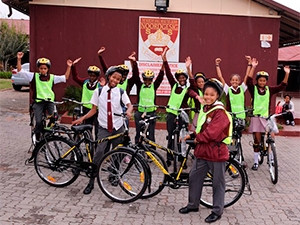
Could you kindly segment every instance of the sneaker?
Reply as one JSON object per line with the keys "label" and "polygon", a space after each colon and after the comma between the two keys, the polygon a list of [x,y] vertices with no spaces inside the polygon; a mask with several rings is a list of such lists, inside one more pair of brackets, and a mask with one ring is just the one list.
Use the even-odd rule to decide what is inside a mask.
{"label": "sneaker", "polygon": [[295,126],[295,122],[293,121],[291,121],[291,125],[294,126]]}
{"label": "sneaker", "polygon": [[289,125],[290,123],[290,121],[288,120],[286,120],[286,125]]}
{"label": "sneaker", "polygon": [[254,163],[252,167],[252,170],[257,171],[258,169],[258,164],[256,163]]}

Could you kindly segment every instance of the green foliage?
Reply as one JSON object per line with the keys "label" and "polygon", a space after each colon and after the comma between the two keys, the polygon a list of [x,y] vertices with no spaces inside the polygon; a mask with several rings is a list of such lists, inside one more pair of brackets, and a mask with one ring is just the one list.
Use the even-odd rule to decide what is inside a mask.
{"label": "green foliage", "polygon": [[[71,85],[66,87],[64,96],[65,98],[74,99],[78,101],[81,101],[82,89],[82,88],[77,86]],[[63,112],[68,111],[71,113],[73,112],[74,107],[79,106],[74,103],[68,102],[67,103],[60,105],[60,106],[59,110]]]}
{"label": "green foliage", "polygon": [[0,62],[1,60],[4,66],[4,70],[7,71],[8,67],[8,61],[11,59],[15,58],[17,54],[17,52],[23,52],[28,50],[29,44],[29,37],[24,33],[18,29],[17,29],[15,25],[13,25],[9,26],[7,22],[3,21],[2,21],[0,25]]}
{"label": "green foliage", "polygon": [[10,79],[12,75],[12,74],[13,73],[9,72],[0,71],[0,79]]}

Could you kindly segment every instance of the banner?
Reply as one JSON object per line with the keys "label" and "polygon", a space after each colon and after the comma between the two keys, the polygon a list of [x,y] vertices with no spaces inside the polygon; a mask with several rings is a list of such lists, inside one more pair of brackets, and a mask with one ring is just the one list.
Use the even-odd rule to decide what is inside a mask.
{"label": "banner", "polygon": [[[155,77],[153,80],[154,82],[160,70],[162,65],[162,62],[144,62],[138,61],[137,63],[139,71],[140,78],[143,83],[143,80],[141,74],[148,69],[153,71],[155,75]],[[164,78],[160,86],[157,90],[156,94],[158,95],[156,96],[169,96],[171,92],[171,87],[167,78],[164,71]],[[173,75],[174,77],[175,72],[180,69],[186,71],[186,68],[185,63],[168,63],[170,68]],[[132,71],[131,64],[129,60],[127,60],[123,63],[129,67],[129,72],[128,77],[129,79],[132,75]],[[130,93],[130,95],[136,95],[136,87],[135,84]]]}
{"label": "banner", "polygon": [[168,48],[167,57],[169,62],[179,62],[179,51],[180,29],[180,18],[173,18],[149,17],[139,16],[139,51],[138,53],[139,57],[139,61],[161,61],[161,55],[165,48]]}

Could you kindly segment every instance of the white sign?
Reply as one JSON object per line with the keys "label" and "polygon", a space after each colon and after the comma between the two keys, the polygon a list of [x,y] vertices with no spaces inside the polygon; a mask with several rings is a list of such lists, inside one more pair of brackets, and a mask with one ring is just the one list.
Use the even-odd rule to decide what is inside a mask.
{"label": "white sign", "polygon": [[150,17],[139,16],[139,19],[139,61],[161,61],[161,55],[165,48],[168,48],[167,57],[169,62],[179,62],[179,50],[180,28],[180,18]]}
{"label": "white sign", "polygon": [[271,34],[260,34],[260,41],[272,41],[273,35]]}

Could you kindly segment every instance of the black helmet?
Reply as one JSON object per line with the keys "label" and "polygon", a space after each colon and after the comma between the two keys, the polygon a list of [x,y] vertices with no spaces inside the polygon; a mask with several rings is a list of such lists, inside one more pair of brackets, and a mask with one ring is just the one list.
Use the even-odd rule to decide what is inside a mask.
{"label": "black helmet", "polygon": [[40,67],[40,65],[45,65],[49,68],[48,69],[51,67],[51,63],[49,59],[45,58],[39,58],[36,63],[37,67]]}
{"label": "black helmet", "polygon": [[112,66],[108,68],[105,75],[106,75],[107,79],[108,77],[108,76],[112,75],[114,72],[118,72],[119,73],[123,76],[122,71],[119,66]]}
{"label": "black helmet", "polygon": [[223,86],[221,82],[215,78],[210,78],[212,79],[208,79],[205,83],[203,90],[204,93],[206,91],[204,90],[208,87],[212,87],[216,89],[218,93],[219,97],[220,98],[223,92]]}
{"label": "black helmet", "polygon": [[117,66],[117,68],[118,66],[121,72],[123,77],[127,77],[128,73],[129,73],[129,69],[127,65],[123,64],[121,64]]}
{"label": "black helmet", "polygon": [[178,81],[178,77],[181,75],[184,75],[187,80],[188,76],[186,72],[184,70],[180,69],[175,72],[175,77]]}
{"label": "black helmet", "polygon": [[154,72],[151,70],[145,70],[142,74],[143,79],[153,79],[154,77]]}
{"label": "black helmet", "polygon": [[258,71],[260,72],[257,72],[256,76],[256,80],[257,80],[261,77],[265,77],[266,79],[267,80],[268,80],[269,74],[267,72],[263,71]]}
{"label": "black helmet", "polygon": [[100,69],[96,66],[89,66],[87,72],[89,73],[93,73],[97,75],[95,76],[99,76],[100,74]]}
{"label": "black helmet", "polygon": [[194,76],[195,82],[198,78],[202,78],[204,81],[205,83],[207,79],[204,73],[200,72],[197,72]]}

